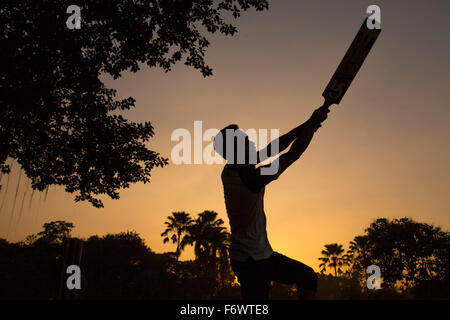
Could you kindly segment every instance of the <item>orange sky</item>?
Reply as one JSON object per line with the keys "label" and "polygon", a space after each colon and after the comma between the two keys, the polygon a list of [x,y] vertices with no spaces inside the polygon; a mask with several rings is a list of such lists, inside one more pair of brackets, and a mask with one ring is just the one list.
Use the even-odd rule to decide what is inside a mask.
{"label": "orange sky", "polygon": [[[450,43],[449,1],[376,1],[381,9],[381,23],[383,30],[362,68],[339,106],[333,106],[329,118],[316,135],[303,157],[267,188],[265,202],[269,239],[274,249],[318,269],[318,258],[324,244],[336,242],[345,246],[377,217],[397,218],[407,216],[421,222],[433,223],[448,230],[450,226],[450,147],[449,71]],[[167,74],[155,69],[145,68],[136,74],[127,73],[119,80],[106,79],[106,84],[117,89],[120,97],[133,96],[137,101],[135,110],[125,113],[128,118],[135,121],[150,120],[155,127],[156,135],[150,142],[149,147],[169,157],[175,143],[170,141],[171,132],[179,127],[193,131],[194,120],[202,120],[204,128],[221,128],[231,123],[237,123],[243,128],[278,128],[282,134],[306,120],[323,101],[321,94],[365,17],[365,10],[373,1],[272,1],[269,11],[261,13],[249,12],[238,21],[239,33],[234,37],[212,36],[206,60],[214,68],[214,76],[204,79],[199,72],[180,65]],[[39,232],[44,221],[63,220],[74,222],[74,235],[84,237],[135,229],[154,252],[174,251],[174,246],[162,244],[163,221],[173,211],[185,211],[194,215],[206,209],[217,211],[228,225],[220,179],[221,165],[171,165],[162,169],[158,168],[153,171],[151,184],[137,184],[122,192],[120,200],[104,200],[105,209],[95,209],[87,203],[74,204],[73,195],[65,194],[62,188],[52,187],[45,203],[35,195],[30,209],[28,190],[20,223],[16,225],[27,182],[20,184],[9,241],[21,241],[27,234]],[[5,204],[0,216],[0,237],[6,237],[19,173],[15,170],[11,176]],[[4,198],[6,177],[2,178],[0,201]],[[192,250],[186,250],[181,259],[193,258]]]}

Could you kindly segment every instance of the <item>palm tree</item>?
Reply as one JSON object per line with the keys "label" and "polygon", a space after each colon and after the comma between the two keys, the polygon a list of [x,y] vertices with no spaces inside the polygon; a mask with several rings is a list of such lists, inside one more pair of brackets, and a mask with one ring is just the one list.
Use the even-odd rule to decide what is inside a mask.
{"label": "palm tree", "polygon": [[177,260],[180,255],[183,248],[181,244],[183,240],[182,236],[186,234],[189,227],[193,222],[189,214],[183,211],[181,212],[172,212],[172,215],[167,217],[167,221],[165,223],[167,227],[161,236],[164,237],[163,242],[166,243],[169,241],[169,234],[173,234],[170,238],[174,244],[177,243],[176,254]]}
{"label": "palm tree", "polygon": [[332,243],[334,244],[329,244],[325,245],[325,249],[321,252],[323,256],[318,259],[323,262],[318,266],[321,267],[321,273],[326,272],[326,268],[327,266],[334,269],[335,278],[339,272],[340,275],[342,272],[341,267],[347,265],[347,257],[343,255],[344,251],[343,246],[336,243]]}
{"label": "palm tree", "polygon": [[360,264],[365,265],[368,259],[369,239],[367,236],[356,236],[353,241],[350,242],[349,250],[348,251],[346,255],[348,258],[353,267],[360,267]]}
{"label": "palm tree", "polygon": [[371,248],[371,244],[367,235],[357,236],[350,243],[349,248],[345,256],[347,260],[347,264],[349,268],[347,272],[349,276],[359,279],[363,284],[366,279],[366,266],[373,264],[373,262],[370,253]]}
{"label": "palm tree", "polygon": [[230,235],[225,226],[223,226],[224,222],[222,219],[217,219],[217,212],[206,210],[198,215],[193,224],[188,227],[188,233],[184,238],[181,244],[182,249],[187,245],[193,245],[196,259],[202,268],[205,275],[208,273],[216,277],[221,270],[225,270],[228,265],[228,250],[230,242]]}

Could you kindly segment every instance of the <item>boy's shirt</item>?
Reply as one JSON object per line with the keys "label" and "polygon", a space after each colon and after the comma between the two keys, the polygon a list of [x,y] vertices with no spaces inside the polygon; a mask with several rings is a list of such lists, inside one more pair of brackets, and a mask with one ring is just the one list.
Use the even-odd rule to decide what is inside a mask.
{"label": "boy's shirt", "polygon": [[230,259],[241,261],[246,261],[247,257],[252,257],[255,261],[268,258],[272,255],[273,251],[271,246],[268,240],[266,228],[266,216],[264,210],[264,199],[265,185],[269,182],[279,177],[276,174],[269,178],[260,174],[260,168],[256,168],[252,165],[225,165],[221,175],[224,191],[225,203],[231,229]]}

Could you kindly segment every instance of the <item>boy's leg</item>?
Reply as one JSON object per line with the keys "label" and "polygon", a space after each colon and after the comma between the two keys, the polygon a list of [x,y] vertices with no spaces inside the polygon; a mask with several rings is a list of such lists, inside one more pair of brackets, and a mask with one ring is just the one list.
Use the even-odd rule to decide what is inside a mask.
{"label": "boy's leg", "polygon": [[270,259],[271,263],[271,280],[285,284],[296,284],[298,297],[302,299],[314,299],[317,289],[317,276],[313,269],[306,265],[300,262],[285,256],[276,252],[274,252]]}
{"label": "boy's leg", "polygon": [[245,262],[231,260],[232,269],[237,277],[241,287],[242,298],[245,300],[268,300],[270,288],[270,279],[268,271],[268,259],[255,262],[253,259],[250,258]]}

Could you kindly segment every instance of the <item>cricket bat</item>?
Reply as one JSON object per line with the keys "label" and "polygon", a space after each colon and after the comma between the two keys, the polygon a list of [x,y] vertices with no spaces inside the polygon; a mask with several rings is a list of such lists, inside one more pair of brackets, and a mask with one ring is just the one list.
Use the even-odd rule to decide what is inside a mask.
{"label": "cricket bat", "polygon": [[346,53],[325,89],[322,95],[325,99],[324,103],[322,107],[327,108],[333,104],[339,104],[344,95],[355,77],[371,49],[382,29],[369,29],[367,25],[367,18],[366,18]]}

